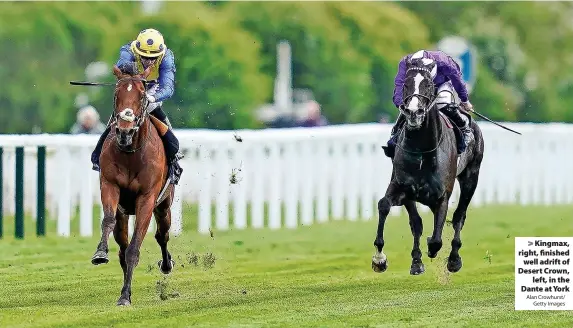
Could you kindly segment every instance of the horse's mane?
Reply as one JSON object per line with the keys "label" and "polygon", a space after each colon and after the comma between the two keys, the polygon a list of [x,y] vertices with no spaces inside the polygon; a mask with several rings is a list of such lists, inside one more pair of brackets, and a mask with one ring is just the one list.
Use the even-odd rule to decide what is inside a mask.
{"label": "horse's mane", "polygon": [[140,73],[137,67],[136,63],[132,62],[125,62],[118,66],[118,67],[123,74],[127,74],[131,76],[134,76],[140,74]]}

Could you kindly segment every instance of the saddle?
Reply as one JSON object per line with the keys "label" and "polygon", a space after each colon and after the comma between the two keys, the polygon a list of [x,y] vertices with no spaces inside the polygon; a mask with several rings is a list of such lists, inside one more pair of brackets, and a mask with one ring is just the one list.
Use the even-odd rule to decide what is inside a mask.
{"label": "saddle", "polygon": [[[170,170],[172,169],[170,165],[168,165],[168,173],[167,178],[162,187],[162,191],[161,191],[155,204],[157,205],[160,203],[167,197],[169,188],[173,188],[171,187],[174,185],[170,184],[171,177],[171,173]],[[160,136],[163,136],[168,131],[169,127],[154,116],[151,115],[149,116],[153,124],[156,128]]]}

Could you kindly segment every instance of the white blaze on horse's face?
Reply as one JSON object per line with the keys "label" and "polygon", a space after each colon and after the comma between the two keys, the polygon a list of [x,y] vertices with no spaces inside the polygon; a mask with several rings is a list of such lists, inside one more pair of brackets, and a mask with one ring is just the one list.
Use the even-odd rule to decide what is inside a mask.
{"label": "white blaze on horse's face", "polygon": [[[406,108],[410,111],[415,112],[418,110],[419,104],[419,98],[417,97],[412,97],[409,102]],[[419,72],[414,78],[414,94],[420,94],[420,85],[424,78]]]}
{"label": "white blaze on horse's face", "polygon": [[130,83],[127,88],[127,90],[129,93],[132,89],[132,84]]}

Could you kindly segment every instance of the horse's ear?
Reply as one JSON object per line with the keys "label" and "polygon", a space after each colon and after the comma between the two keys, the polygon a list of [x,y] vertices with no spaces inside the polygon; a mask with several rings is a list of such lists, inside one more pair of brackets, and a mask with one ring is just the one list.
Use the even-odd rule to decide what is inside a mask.
{"label": "horse's ear", "polygon": [[113,74],[119,79],[120,79],[122,75],[123,75],[121,71],[117,66],[118,65],[114,65],[113,70]]}
{"label": "horse's ear", "polygon": [[432,78],[434,78],[436,76],[437,70],[437,66],[435,61],[431,59],[424,58],[423,60],[422,58],[422,63],[426,69],[428,69],[431,73]]}
{"label": "horse's ear", "polygon": [[144,70],[144,71],[141,75],[142,78],[147,79],[147,78],[150,74],[151,72],[152,66],[149,66],[148,68]]}

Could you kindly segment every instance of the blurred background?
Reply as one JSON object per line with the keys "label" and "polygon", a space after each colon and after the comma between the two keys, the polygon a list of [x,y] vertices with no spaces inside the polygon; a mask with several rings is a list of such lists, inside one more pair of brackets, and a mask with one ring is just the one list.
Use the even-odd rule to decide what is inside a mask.
{"label": "blurred background", "polygon": [[[69,80],[112,81],[111,68],[118,58],[120,46],[133,40],[141,29],[154,27],[164,34],[167,46],[174,51],[177,68],[175,96],[163,105],[175,128],[239,129],[244,128],[310,126],[333,124],[394,121],[398,113],[390,100],[399,59],[406,54],[421,49],[435,49],[438,41],[447,36],[461,36],[474,45],[477,54],[475,86],[470,97],[477,111],[498,121],[573,122],[573,26],[571,18],[573,6],[570,2],[241,2],[218,1],[214,2],[4,2],[0,4],[1,78],[4,82],[0,92],[0,132],[5,133],[59,133],[100,131],[111,113],[112,95],[108,88],[69,86]],[[281,65],[291,69],[292,75],[280,76],[277,69]],[[282,40],[286,43],[283,65],[279,59]],[[279,88],[289,84],[293,89]]]}

